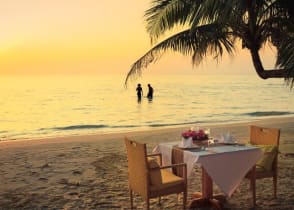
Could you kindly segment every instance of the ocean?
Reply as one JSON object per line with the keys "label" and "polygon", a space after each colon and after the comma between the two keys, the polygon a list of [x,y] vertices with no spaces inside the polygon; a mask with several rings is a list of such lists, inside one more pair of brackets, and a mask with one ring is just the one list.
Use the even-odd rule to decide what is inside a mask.
{"label": "ocean", "polygon": [[[255,75],[161,75],[141,77],[134,81],[130,82],[126,89],[124,85],[125,75],[80,75],[68,76],[59,76],[1,76],[0,81],[0,141],[10,141],[18,139],[31,139],[60,136],[111,133],[116,132],[146,130],[192,124],[198,127],[207,124],[229,123],[256,120],[271,117],[294,116],[294,91],[287,87],[282,79],[261,80]],[[147,95],[147,84],[150,83],[154,89],[154,99],[150,101],[145,96],[140,103],[137,101],[136,90],[137,82],[142,84],[144,96]]]}

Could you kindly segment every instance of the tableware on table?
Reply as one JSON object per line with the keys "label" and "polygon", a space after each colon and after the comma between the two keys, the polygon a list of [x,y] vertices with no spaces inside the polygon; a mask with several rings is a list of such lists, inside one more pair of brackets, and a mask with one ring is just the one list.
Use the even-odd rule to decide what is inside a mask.
{"label": "tableware on table", "polygon": [[188,147],[183,147],[181,143],[180,143],[176,146],[179,148],[185,150],[190,150],[201,149],[201,147],[197,145],[195,145],[193,144],[192,146]]}
{"label": "tableware on table", "polygon": [[220,137],[220,142],[224,144],[235,144],[237,143],[234,137],[228,132],[229,133],[221,134]]}
{"label": "tableware on table", "polygon": [[207,136],[209,137],[210,135],[210,128],[206,128],[208,129],[204,129],[206,130],[204,131]]}
{"label": "tableware on table", "polygon": [[215,143],[215,142],[214,138],[210,137],[209,137],[208,141],[207,139],[208,147],[213,144]]}

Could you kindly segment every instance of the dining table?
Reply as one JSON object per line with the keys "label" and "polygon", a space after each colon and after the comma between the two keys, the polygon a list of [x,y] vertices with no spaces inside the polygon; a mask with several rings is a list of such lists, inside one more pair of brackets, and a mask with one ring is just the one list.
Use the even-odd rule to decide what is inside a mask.
{"label": "dining table", "polygon": [[[201,192],[197,192],[193,193],[193,198],[189,203],[189,209],[206,205],[211,205],[218,209],[222,209],[222,201],[228,197],[230,197],[238,187],[245,176],[250,169],[255,169],[255,164],[262,155],[263,154],[261,149],[252,145],[240,144],[236,143],[232,144],[220,143],[210,145],[200,144],[193,144],[193,146],[187,148],[181,147],[178,141],[173,142],[159,143],[153,150],[154,153],[162,153],[162,161],[163,165],[170,165],[176,161],[187,163],[187,173],[190,177],[194,171],[194,167],[201,167]],[[223,193],[222,195],[217,194],[213,194],[213,183],[215,183]]]}

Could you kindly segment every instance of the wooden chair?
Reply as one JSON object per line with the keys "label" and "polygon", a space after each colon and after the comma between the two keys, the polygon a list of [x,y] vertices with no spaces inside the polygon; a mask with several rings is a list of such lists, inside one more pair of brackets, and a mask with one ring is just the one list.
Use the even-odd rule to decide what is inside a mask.
{"label": "wooden chair", "polygon": [[249,172],[247,173],[246,178],[250,179],[250,187],[252,191],[253,197],[253,205],[256,206],[256,179],[269,178],[273,178],[273,192],[274,198],[276,198],[277,190],[277,185],[278,163],[278,150],[280,134],[280,129],[274,128],[267,128],[255,126],[251,125],[250,128],[250,143],[258,146],[262,148],[264,152],[263,156]]}
{"label": "wooden chair", "polygon": [[[139,143],[125,138],[125,143],[127,152],[128,166],[128,171],[129,191],[130,195],[131,209],[133,209],[133,192],[138,194],[143,197],[146,202],[147,210],[150,206],[149,199],[158,197],[160,202],[160,197],[165,195],[174,194],[178,194],[183,193],[183,210],[186,206],[187,196],[187,167],[185,163],[170,165],[166,166],[162,166],[162,161],[161,154],[157,154],[147,155],[146,144]],[[177,176],[172,173],[170,169],[174,167],[182,167],[184,172],[182,177]]]}

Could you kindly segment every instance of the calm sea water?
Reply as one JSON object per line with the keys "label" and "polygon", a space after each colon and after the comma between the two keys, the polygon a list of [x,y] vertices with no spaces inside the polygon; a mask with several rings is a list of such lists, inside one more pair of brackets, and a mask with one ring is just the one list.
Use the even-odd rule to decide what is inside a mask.
{"label": "calm sea water", "polygon": [[[268,117],[294,115],[294,91],[285,86],[282,79],[262,80],[253,75],[249,76],[207,76],[185,76],[181,75],[173,76],[156,76],[152,77],[143,77],[132,83],[125,90],[123,82],[125,76],[42,76],[20,77],[0,77],[0,140],[6,140],[40,138],[52,136],[57,136],[87,134],[151,129],[156,128],[189,124],[201,125],[207,123],[219,123],[247,121]],[[147,84],[151,83],[154,88],[154,101],[148,101],[146,97],[138,104],[135,89],[138,82],[142,84],[145,96],[147,92]]]}

